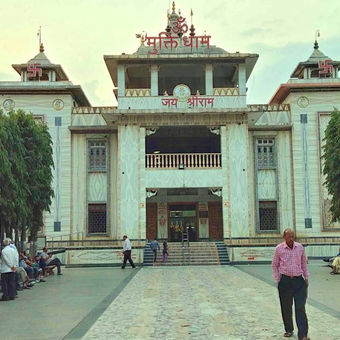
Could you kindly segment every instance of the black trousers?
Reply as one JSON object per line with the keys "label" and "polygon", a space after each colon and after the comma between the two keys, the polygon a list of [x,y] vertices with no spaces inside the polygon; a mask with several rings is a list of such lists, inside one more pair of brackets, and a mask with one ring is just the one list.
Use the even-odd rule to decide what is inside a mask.
{"label": "black trousers", "polygon": [[129,261],[130,265],[134,268],[135,266],[132,260],[131,255],[131,250],[128,250],[124,251],[124,259],[122,267],[124,269],[126,265],[127,260]]}
{"label": "black trousers", "polygon": [[157,249],[152,249],[154,255],[153,260],[153,262],[156,262],[157,258]]}
{"label": "black trousers", "polygon": [[293,326],[292,313],[292,309],[293,301],[294,299],[295,312],[295,316],[296,322],[298,329],[298,337],[300,340],[303,336],[307,336],[308,330],[308,322],[305,310],[305,306],[307,297],[307,286],[302,276],[295,278],[291,278],[284,276],[282,276],[278,286],[281,308],[282,317],[286,333],[287,332],[292,332],[294,328]]}
{"label": "black trousers", "polygon": [[14,299],[16,294],[16,293],[15,272],[11,272],[7,273],[2,273],[1,276],[2,287],[3,295],[3,299]]}
{"label": "black trousers", "polygon": [[60,262],[59,258],[55,258],[51,260],[48,264],[48,266],[53,266],[53,265],[57,266],[57,273],[60,274],[61,272],[61,260]]}

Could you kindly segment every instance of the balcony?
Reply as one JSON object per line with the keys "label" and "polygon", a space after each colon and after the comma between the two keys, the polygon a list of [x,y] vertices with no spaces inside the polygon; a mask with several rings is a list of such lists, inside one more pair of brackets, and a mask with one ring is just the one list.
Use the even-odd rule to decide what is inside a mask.
{"label": "balcony", "polygon": [[175,170],[188,168],[193,169],[198,169],[221,168],[221,153],[162,153],[164,154],[156,153],[155,153],[145,155],[146,163],[146,169],[170,169]]}

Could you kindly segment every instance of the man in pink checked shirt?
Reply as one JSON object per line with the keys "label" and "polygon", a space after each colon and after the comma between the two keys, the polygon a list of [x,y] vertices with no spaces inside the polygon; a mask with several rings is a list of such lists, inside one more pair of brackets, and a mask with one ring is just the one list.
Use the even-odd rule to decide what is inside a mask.
{"label": "man in pink checked shirt", "polygon": [[282,317],[285,329],[284,337],[291,337],[293,333],[292,307],[294,298],[296,324],[298,328],[298,340],[309,340],[308,333],[308,322],[305,310],[305,306],[307,297],[308,278],[310,274],[307,269],[307,261],[304,249],[300,243],[294,242],[295,235],[293,230],[289,229],[286,229],[283,234],[284,242],[281,243],[276,247],[272,263],[273,276],[278,284],[278,288],[281,308]]}

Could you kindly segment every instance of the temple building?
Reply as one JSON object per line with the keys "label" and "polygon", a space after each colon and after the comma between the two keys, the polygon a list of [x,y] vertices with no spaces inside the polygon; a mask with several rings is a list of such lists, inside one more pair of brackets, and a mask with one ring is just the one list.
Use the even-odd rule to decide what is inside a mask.
{"label": "temple building", "polygon": [[53,186],[55,194],[50,213],[46,213],[41,235],[45,237],[50,248],[62,248],[65,252],[64,262],[71,264],[120,262],[118,248],[125,233],[133,241],[135,261],[143,263],[143,253],[146,241],[156,238],[176,243],[188,239],[191,244],[212,242],[225,245],[231,262],[271,260],[274,246],[281,240],[283,230],[289,227],[295,229],[298,240],[305,245],[308,256],[313,257],[336,254],[340,241],[340,224],[332,223],[329,211],[330,201],[322,171],[322,150],[324,132],[334,107],[340,108],[340,63],[323,54],[316,40],[311,56],[298,64],[287,83],[281,85],[268,104],[252,105],[247,103],[247,82],[258,59],[255,53],[228,52],[211,44],[212,37],[206,34],[197,36],[196,30],[174,7],[168,15],[165,31],[152,36],[145,33],[137,35],[140,45],[135,53],[103,56],[113,83],[113,89],[118,105],[110,107],[92,107],[81,87],[70,82],[61,66],[49,61],[41,44],[40,53],[26,63],[12,65],[22,80],[14,82],[0,81],[0,104],[4,112],[14,109],[23,109],[48,125],[52,137],[55,164]]}

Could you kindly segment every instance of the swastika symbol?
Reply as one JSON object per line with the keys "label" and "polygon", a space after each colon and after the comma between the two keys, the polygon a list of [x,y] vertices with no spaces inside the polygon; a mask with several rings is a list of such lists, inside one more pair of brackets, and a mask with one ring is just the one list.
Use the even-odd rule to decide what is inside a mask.
{"label": "swastika symbol", "polygon": [[36,77],[37,73],[40,78],[42,75],[42,68],[38,66],[42,66],[41,65],[40,63],[35,63],[33,64],[27,64],[27,72],[28,70],[27,76],[28,78],[32,77]]}
{"label": "swastika symbol", "polygon": [[320,60],[319,62],[318,60],[318,65],[321,70],[319,70],[319,74],[325,74],[332,73],[333,71],[333,65],[329,64],[333,60],[323,60],[325,61]]}

